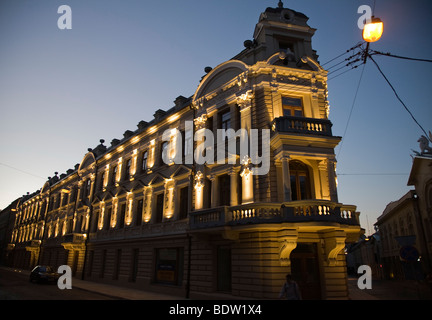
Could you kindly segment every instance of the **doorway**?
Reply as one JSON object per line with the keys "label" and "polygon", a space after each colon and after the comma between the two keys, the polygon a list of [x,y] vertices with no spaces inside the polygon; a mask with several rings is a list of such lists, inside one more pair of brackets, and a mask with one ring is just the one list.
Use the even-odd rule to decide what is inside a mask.
{"label": "doorway", "polygon": [[292,252],[290,256],[291,264],[291,272],[293,279],[298,283],[302,295],[302,299],[309,300],[317,300],[321,299],[321,295],[320,272],[316,244],[314,243],[298,243],[296,248]]}

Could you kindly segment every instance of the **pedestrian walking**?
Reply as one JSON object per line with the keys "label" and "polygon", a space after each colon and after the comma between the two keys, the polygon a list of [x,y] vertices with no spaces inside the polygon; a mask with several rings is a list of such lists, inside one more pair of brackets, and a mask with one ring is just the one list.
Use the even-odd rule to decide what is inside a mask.
{"label": "pedestrian walking", "polygon": [[291,275],[287,273],[286,277],[286,281],[282,287],[279,296],[279,298],[284,298],[287,300],[301,300],[301,295],[298,284],[293,280]]}

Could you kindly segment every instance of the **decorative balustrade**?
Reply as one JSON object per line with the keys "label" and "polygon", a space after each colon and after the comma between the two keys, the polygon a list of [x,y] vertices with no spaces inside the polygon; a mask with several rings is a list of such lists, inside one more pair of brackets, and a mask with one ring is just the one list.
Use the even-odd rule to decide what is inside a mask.
{"label": "decorative balustrade", "polygon": [[282,203],[254,203],[229,207],[220,207],[195,211],[190,213],[190,229],[202,229],[230,225],[253,224],[287,222],[302,222],[317,221],[334,222],[353,225],[359,225],[358,213],[355,211],[356,207],[345,205],[324,200],[305,200]]}
{"label": "decorative balustrade", "polygon": [[280,204],[268,203],[254,203],[252,204],[242,205],[238,206],[230,207],[229,212],[231,216],[230,220],[234,223],[250,220],[263,220],[280,219],[282,215],[281,206]]}
{"label": "decorative balustrade", "polygon": [[330,120],[324,119],[307,118],[301,117],[283,116],[274,119],[273,124],[273,129],[277,132],[297,133],[306,134],[310,134],[328,136],[332,136],[332,124]]}
{"label": "decorative balustrade", "polygon": [[66,243],[81,243],[85,241],[86,239],[86,235],[81,233],[71,233],[63,236],[63,242]]}

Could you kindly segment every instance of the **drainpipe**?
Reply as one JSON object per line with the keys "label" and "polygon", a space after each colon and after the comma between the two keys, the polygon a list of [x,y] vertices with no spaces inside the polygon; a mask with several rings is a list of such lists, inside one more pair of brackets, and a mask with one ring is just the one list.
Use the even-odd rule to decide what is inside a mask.
{"label": "drainpipe", "polygon": [[90,203],[90,199],[94,200],[93,199],[96,192],[97,184],[96,186],[97,180],[98,165],[96,163],[95,168],[95,178],[92,193],[90,197],[89,198],[89,206],[90,210],[89,215],[89,220],[85,241],[85,246],[84,255],[83,268],[81,278],[81,280],[84,280],[86,267],[87,261],[88,244],[89,240],[89,235],[92,221],[93,209],[93,205],[91,201]]}
{"label": "drainpipe", "polygon": [[[48,213],[51,200],[51,187],[50,185],[48,192],[48,202],[46,206],[44,215],[42,219],[41,219],[43,222],[43,231],[42,238],[40,244],[40,248],[38,257],[36,266],[37,265],[39,265],[41,260],[43,245],[46,234],[46,229],[47,229],[46,225],[47,215]],[[49,184],[49,179],[48,182]]]}
{"label": "drainpipe", "polygon": [[185,298],[188,299],[190,298],[190,283],[191,265],[191,237],[189,233],[187,233],[188,245],[188,258],[187,277],[186,290],[186,294]]}
{"label": "drainpipe", "polygon": [[[188,244],[188,259],[187,272],[186,295],[186,299],[189,299],[190,295],[190,284],[191,262],[191,236],[188,232],[187,234]],[[193,153],[192,160],[192,166],[189,184],[189,198],[188,208],[189,214],[192,210],[192,206],[193,184],[194,179],[195,167],[194,155]],[[193,122],[192,133],[192,153],[194,149],[194,140],[195,126]],[[194,121],[196,114],[196,110],[192,103],[191,107],[193,111],[193,121]],[[189,222],[189,227],[190,225],[190,220]],[[190,219],[190,215],[188,218]]]}

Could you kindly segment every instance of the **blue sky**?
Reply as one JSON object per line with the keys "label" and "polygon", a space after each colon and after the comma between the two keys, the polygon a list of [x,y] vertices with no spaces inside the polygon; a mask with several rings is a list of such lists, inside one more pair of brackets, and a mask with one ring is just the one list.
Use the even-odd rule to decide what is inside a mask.
{"label": "blue sky", "polygon": [[[139,120],[151,120],[156,109],[170,109],[177,95],[192,96],[207,66],[215,67],[243,50],[243,41],[251,38],[260,13],[267,7],[276,7],[278,1],[239,0],[199,1],[96,0],[90,1],[62,0],[29,1],[23,0],[1,0],[0,7],[0,208],[4,208],[18,196],[41,189],[48,176],[53,176],[55,171],[62,173],[81,161],[87,150],[99,144],[99,139],[105,139],[107,146],[113,138],[121,138],[124,130],[135,130]],[[370,60],[365,66],[357,97],[353,103],[363,66],[329,81],[330,119],[333,123],[333,135],[343,136],[343,144],[336,148],[339,202],[358,205],[362,225],[366,230],[370,229],[387,204],[398,199],[410,189],[406,186],[411,166],[411,149],[419,150],[417,140],[422,134]],[[404,56],[432,59],[432,3],[428,0],[376,0],[375,14],[385,22],[384,35],[379,42],[372,44],[371,49]],[[344,52],[361,40],[361,31],[357,28],[358,7],[364,4],[373,6],[373,0],[285,0],[284,5],[309,16],[309,25],[317,29],[312,44],[319,56],[319,62],[324,63]],[[430,89],[432,64],[376,56],[375,59],[419,122],[427,130],[432,130],[432,93]],[[61,30],[57,28],[58,7],[65,4],[72,8],[72,30]],[[348,127],[346,122],[353,107]]]}

